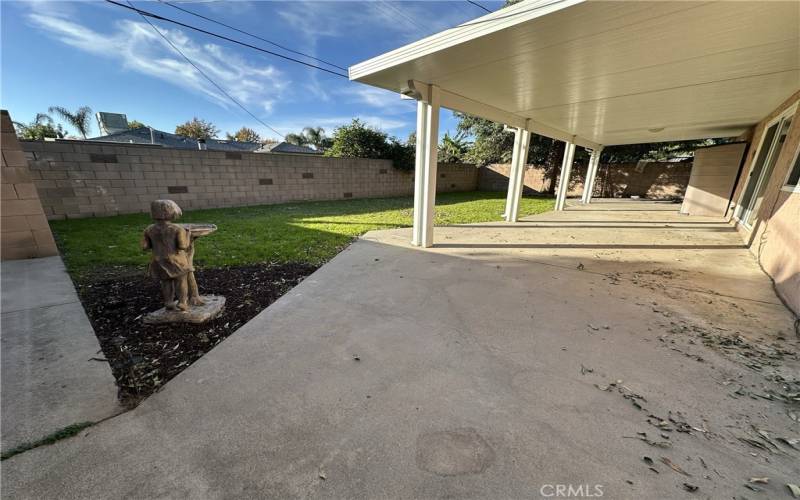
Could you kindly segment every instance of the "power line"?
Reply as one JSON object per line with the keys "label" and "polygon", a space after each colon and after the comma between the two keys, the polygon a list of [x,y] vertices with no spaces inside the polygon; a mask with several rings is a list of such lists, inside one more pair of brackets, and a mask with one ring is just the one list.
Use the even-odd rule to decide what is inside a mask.
{"label": "power line", "polygon": [[[157,33],[177,52],[193,67],[204,77],[221,92],[240,108],[257,121],[280,136],[285,139],[284,135],[252,113],[237,100],[233,97],[218,84],[199,67],[174,44],[170,41],[168,37],[161,32],[146,16],[141,13],[138,13],[142,18]],[[130,7],[135,9],[129,0],[126,0]]]}
{"label": "power line", "polygon": [[491,10],[476,2],[472,0],[466,0],[467,2],[480,8],[488,13],[489,13],[493,12]]}
{"label": "power line", "polygon": [[303,61],[244,42],[200,28],[172,19],[147,11],[138,8],[131,5],[126,5],[114,0],[104,0],[108,3],[136,12],[140,15],[167,22],[195,31],[236,44],[246,47],[290,61],[312,68],[319,70],[347,79],[348,75]]}
{"label": "power line", "polygon": [[[513,17],[524,14],[536,11],[547,7],[565,2],[566,0],[555,0],[551,2],[533,7],[531,9],[521,10],[504,15],[485,19],[480,19],[462,24],[456,27],[457,28],[471,26]],[[498,10],[493,12],[499,12]]]}
{"label": "power line", "polygon": [[347,68],[342,67],[333,63],[320,59],[308,54],[294,50],[262,37],[235,27],[200,14],[184,8],[165,0],[157,0],[160,2],[176,9],[197,17],[222,26],[265,42],[288,52],[303,56],[319,62],[342,70],[347,71]]}
{"label": "power line", "polygon": [[384,0],[379,1],[393,11],[402,18],[407,21],[407,23],[423,31],[427,33],[428,29],[417,23],[414,18],[408,15],[403,11],[392,4],[388,1]]}

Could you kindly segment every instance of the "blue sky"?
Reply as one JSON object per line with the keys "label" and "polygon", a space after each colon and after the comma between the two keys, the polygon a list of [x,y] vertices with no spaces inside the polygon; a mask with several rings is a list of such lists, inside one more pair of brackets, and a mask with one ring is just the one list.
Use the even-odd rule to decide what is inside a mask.
{"label": "blue sky", "polygon": [[[247,125],[266,137],[278,137],[229,101],[182,58],[135,13],[101,1],[59,2],[40,1],[2,1],[0,5],[2,54],[0,105],[9,110],[14,120],[26,122],[53,104],[73,109],[87,104],[95,111],[118,112],[162,130],[173,131],[175,125],[197,116],[214,122],[223,133]],[[257,116],[282,133],[297,132],[304,126],[323,126],[330,136],[334,128],[356,117],[404,140],[415,126],[415,105],[392,93],[369,87],[160,21],[152,21],[169,39],[224,88]],[[375,0],[358,2],[244,1],[179,1],[179,5],[238,28],[345,67],[478,16],[485,12],[465,1],[392,2]],[[133,1],[137,7],[267,48],[271,46],[156,2]],[[441,131],[456,129],[450,112],[442,112]],[[481,1],[488,9],[497,9],[503,2]],[[93,123],[93,135],[98,135],[97,124]]]}

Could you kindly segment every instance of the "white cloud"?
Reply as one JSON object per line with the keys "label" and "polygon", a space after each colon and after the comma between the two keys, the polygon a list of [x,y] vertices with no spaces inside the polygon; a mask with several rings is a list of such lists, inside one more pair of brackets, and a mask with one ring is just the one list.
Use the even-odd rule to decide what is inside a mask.
{"label": "white cloud", "polygon": [[346,97],[350,102],[361,104],[381,109],[384,113],[395,114],[403,114],[415,111],[414,101],[402,99],[399,94],[383,89],[356,84],[352,84],[347,87],[340,90],[339,93]]}
{"label": "white cloud", "polygon": [[[201,95],[226,108],[235,106],[223,93],[207,80],[146,23],[127,20],[116,22],[109,32],[99,32],[71,20],[57,12],[34,11],[28,14],[28,18],[34,25],[61,42],[93,55],[118,61],[123,68],[157,78]],[[269,112],[289,83],[281,72],[271,65],[254,65],[237,54],[211,43],[198,44],[179,30],[173,30],[158,26],[159,30],[194,63],[222,87],[225,91],[245,105],[254,104]]]}
{"label": "white cloud", "polygon": [[464,21],[465,16],[462,11],[454,10],[449,15],[432,17],[422,2],[400,2],[390,1],[359,1],[354,9],[352,3],[343,3],[332,1],[300,1],[286,2],[278,13],[293,29],[302,33],[307,39],[315,41],[323,37],[356,36],[364,31],[364,27],[369,25],[371,31],[378,27],[381,31],[397,35],[410,41],[450,28]]}

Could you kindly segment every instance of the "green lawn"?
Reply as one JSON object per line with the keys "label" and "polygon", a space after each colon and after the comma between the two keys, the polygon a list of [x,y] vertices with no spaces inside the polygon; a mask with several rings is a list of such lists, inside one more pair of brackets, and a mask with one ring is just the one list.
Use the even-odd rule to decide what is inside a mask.
{"label": "green lawn", "polygon": [[[410,197],[367,199],[321,202],[310,202],[187,211],[180,221],[215,223],[219,228],[217,232],[199,242],[195,261],[198,266],[215,267],[260,262],[305,262],[320,264],[332,258],[356,237],[370,230],[410,226],[413,201]],[[112,268],[122,271],[132,268],[143,269],[149,256],[138,249],[142,230],[151,222],[147,214],[131,214],[112,217],[52,221],[51,225],[68,268],[74,279],[80,281],[92,274]],[[499,220],[504,209],[505,193],[471,192],[437,194],[436,225],[482,222]],[[523,198],[519,212],[523,216],[552,210],[554,202],[549,198]]]}

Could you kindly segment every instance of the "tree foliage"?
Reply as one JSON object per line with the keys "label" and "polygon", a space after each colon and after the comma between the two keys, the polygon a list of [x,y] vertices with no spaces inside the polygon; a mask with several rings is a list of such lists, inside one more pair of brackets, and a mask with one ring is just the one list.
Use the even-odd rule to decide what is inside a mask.
{"label": "tree foliage", "polygon": [[413,169],[414,161],[414,151],[413,147],[394,138],[390,138],[385,132],[369,127],[359,119],[354,119],[350,124],[337,127],[334,132],[333,139],[330,146],[325,152],[326,156],[384,159],[391,159],[395,167],[404,170]]}
{"label": "tree foliage", "polygon": [[64,138],[65,134],[63,127],[59,124],[55,124],[50,116],[44,113],[37,113],[33,121],[26,124],[19,122],[13,122],[19,138],[25,140],[43,140],[46,138]]}
{"label": "tree foliage", "polygon": [[85,106],[80,107],[73,112],[62,106],[51,106],[48,110],[50,113],[54,113],[58,115],[71,126],[75,128],[82,137],[85,140],[91,131],[92,108]]}
{"label": "tree foliage", "polygon": [[[514,139],[513,131],[505,130],[504,125],[481,118],[461,113],[455,113],[459,120],[458,130],[474,138],[474,143],[465,156],[466,161],[481,166],[492,163],[510,163]],[[690,154],[699,147],[727,142],[729,139],[702,139],[694,140],[611,146],[604,148],[600,162],[609,163],[635,162],[641,160],[664,160]],[[534,134],[532,134],[527,163],[548,166],[560,165],[563,154],[564,142]],[[576,160],[583,160],[588,156],[581,147],[576,152]]]}
{"label": "tree foliage", "polygon": [[196,139],[204,139],[215,138],[219,133],[219,129],[212,123],[208,121],[195,117],[192,119],[175,127],[175,134]]}
{"label": "tree foliage", "polygon": [[312,146],[319,151],[323,151],[332,145],[331,139],[327,138],[325,130],[321,127],[305,127],[301,133],[291,133],[286,135],[285,139],[288,143],[300,146]]}
{"label": "tree foliage", "polygon": [[128,124],[129,129],[137,129],[144,128],[148,127],[143,123],[136,120],[130,120],[129,119]]}
{"label": "tree foliage", "polygon": [[470,150],[470,145],[467,141],[465,132],[459,130],[453,137],[447,131],[444,135],[438,149],[438,161],[444,163],[458,163],[464,161],[465,154]]}
{"label": "tree foliage", "polygon": [[262,140],[260,135],[254,130],[250,128],[244,126],[234,133],[235,134],[226,133],[226,138],[231,141],[248,142],[260,143]]}

